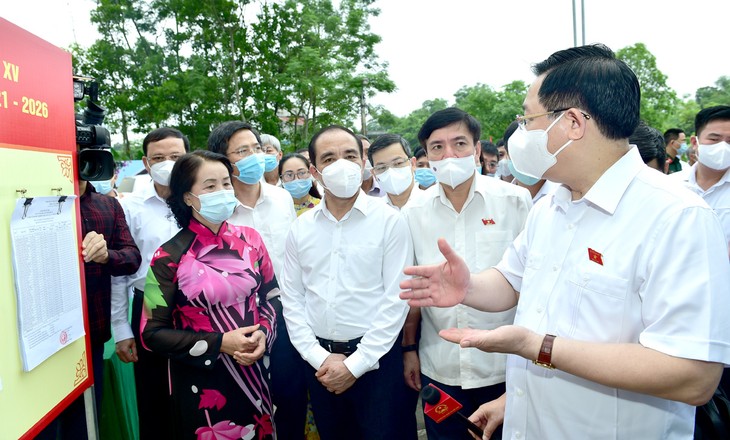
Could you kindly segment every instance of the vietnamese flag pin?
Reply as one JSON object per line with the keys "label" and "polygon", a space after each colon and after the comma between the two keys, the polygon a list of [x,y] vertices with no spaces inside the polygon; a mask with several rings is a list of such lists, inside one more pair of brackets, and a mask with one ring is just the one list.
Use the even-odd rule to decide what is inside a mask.
{"label": "vietnamese flag pin", "polygon": [[600,265],[604,265],[603,264],[602,254],[591,248],[588,248],[588,255],[590,260]]}
{"label": "vietnamese flag pin", "polygon": [[494,225],[495,223],[495,221],[493,219],[489,218],[490,219],[484,218],[483,217],[482,222],[485,225]]}

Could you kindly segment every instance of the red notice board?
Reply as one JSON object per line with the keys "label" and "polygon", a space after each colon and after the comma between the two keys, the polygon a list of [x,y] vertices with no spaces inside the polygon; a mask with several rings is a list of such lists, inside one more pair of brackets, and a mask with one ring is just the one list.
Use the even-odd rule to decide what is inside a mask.
{"label": "red notice board", "polygon": [[[71,55],[0,17],[0,144],[0,336],[0,438],[32,438],[93,383],[88,334],[88,321],[84,312],[86,337],[69,344],[31,371],[23,372],[18,336],[17,309],[10,240],[10,217],[18,198],[78,193]],[[75,213],[78,244],[81,231],[79,205],[76,198]],[[83,262],[79,256],[81,289],[84,293]],[[83,310],[86,311],[86,298],[82,293]]]}

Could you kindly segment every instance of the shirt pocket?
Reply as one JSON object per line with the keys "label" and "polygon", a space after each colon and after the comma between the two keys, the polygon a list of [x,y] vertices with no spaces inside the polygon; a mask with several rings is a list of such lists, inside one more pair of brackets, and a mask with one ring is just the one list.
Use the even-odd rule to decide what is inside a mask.
{"label": "shirt pocket", "polygon": [[472,272],[480,272],[499,263],[504,253],[511,243],[513,239],[510,231],[506,230],[490,230],[488,231],[482,231],[475,233],[476,253],[476,260]]}
{"label": "shirt pocket", "polygon": [[572,311],[571,319],[559,323],[560,333],[581,340],[615,343],[620,341],[626,315],[625,307],[629,286],[628,280],[606,271],[589,267],[578,267],[569,274],[568,278],[566,299],[570,300],[570,304],[563,304],[567,309]]}
{"label": "shirt pocket", "polygon": [[346,247],[344,258],[344,267],[340,267],[340,272],[346,274],[345,283],[351,289],[373,290],[382,285],[383,250],[380,246],[362,245],[355,245]]}

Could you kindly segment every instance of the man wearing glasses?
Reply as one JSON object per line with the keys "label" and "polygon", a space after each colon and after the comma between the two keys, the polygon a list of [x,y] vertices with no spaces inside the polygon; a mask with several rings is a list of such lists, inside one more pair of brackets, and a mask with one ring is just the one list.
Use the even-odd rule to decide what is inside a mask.
{"label": "man wearing glasses", "polygon": [[[495,312],[518,306],[514,324],[488,332],[466,328],[446,330],[441,336],[464,347],[475,347],[488,352],[507,353],[507,393],[503,436],[511,438],[610,439],[693,439],[695,406],[708,402],[716,388],[724,366],[730,364],[730,326],[725,316],[729,307],[730,266],[720,223],[707,204],[672,179],[647,167],[627,140],[639,123],[640,89],[636,75],[603,44],[561,50],[533,67],[537,77],[527,92],[519,128],[509,139],[509,153],[517,172],[563,184],[538,202],[528,217],[525,229],[507,250],[499,264],[477,274],[442,240],[438,245],[446,261],[437,266],[406,268],[406,274],[418,276],[400,284],[412,306],[448,306],[459,304]],[[483,427],[489,421],[483,407],[470,418]],[[691,277],[685,276],[688,265],[694,269]]]}
{"label": "man wearing glasses", "polygon": [[[447,108],[431,115],[419,130],[418,137],[440,184],[426,190],[422,196],[408,203],[402,211],[409,225],[414,243],[415,259],[418,265],[435,264],[443,259],[436,242],[441,237],[445,238],[467,262],[469,270],[479,272],[497,263],[506,249],[522,229],[532,204],[529,192],[523,188],[476,173],[475,162],[480,156],[480,126],[474,117],[457,108]],[[485,402],[496,398],[504,393],[505,369],[506,356],[470,350],[460,350],[458,346],[441,339],[438,334],[440,330],[452,327],[472,327],[489,330],[513,323],[514,308],[496,313],[486,313],[461,305],[448,309],[428,307],[411,309],[404,331],[403,345],[417,344],[415,330],[421,317],[421,338],[418,351],[405,352],[404,365],[411,368],[405,372],[408,385],[417,390],[431,382],[464,405],[463,412],[468,415]],[[426,427],[429,439],[470,439],[470,434],[457,420],[447,419],[438,424],[426,417]],[[419,362],[421,375],[417,375]]]}
{"label": "man wearing glasses", "polygon": [[[141,348],[139,338],[140,319],[142,311],[145,281],[153,253],[180,230],[165,202],[170,192],[169,186],[170,174],[176,160],[189,151],[189,142],[186,136],[177,129],[164,127],[150,132],[143,140],[143,163],[152,179],[152,185],[146,185],[141,192],[133,193],[119,200],[122,206],[131,235],[140,251],[142,261],[137,272],[132,275],[112,278],[112,301],[111,320],[117,355],[124,362],[134,362],[135,378],[140,435],[141,440],[169,438],[168,422],[172,423],[167,412],[159,409],[169,407],[169,390],[167,376],[167,358]],[[132,326],[128,320],[129,297],[133,293]]]}
{"label": "man wearing glasses", "polygon": [[279,279],[283,265],[285,238],[291,224],[296,218],[292,196],[285,190],[262,181],[266,166],[266,160],[259,133],[248,124],[240,121],[230,121],[221,124],[212,131],[208,139],[208,150],[227,156],[233,165],[234,172],[233,187],[239,203],[229,221],[232,224],[252,227],[259,232],[270,255],[277,279]]}
{"label": "man wearing glasses", "polygon": [[415,159],[410,157],[410,148],[408,143],[402,136],[394,134],[383,134],[376,139],[369,148],[367,153],[369,161],[373,164],[372,173],[379,183],[380,188],[384,190],[387,195],[388,204],[399,210],[411,199],[418,196],[422,191],[414,183]]}

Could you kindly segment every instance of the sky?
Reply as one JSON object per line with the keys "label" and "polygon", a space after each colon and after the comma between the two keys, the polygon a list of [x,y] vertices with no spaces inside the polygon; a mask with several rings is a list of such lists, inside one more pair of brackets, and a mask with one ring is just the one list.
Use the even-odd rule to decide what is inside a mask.
{"label": "sky", "polygon": [[[371,30],[383,39],[376,48],[381,60],[388,63],[388,73],[398,88],[393,94],[379,94],[370,99],[369,104],[383,106],[400,117],[420,107],[424,101],[442,98],[453,104],[455,92],[462,87],[483,83],[498,89],[514,80],[533,81],[530,65],[546,58],[553,52],[573,46],[572,0],[378,0],[375,4],[382,12],[371,20]],[[681,96],[694,94],[697,88],[713,85],[720,76],[729,75],[727,18],[730,14],[730,0],[583,0],[585,7],[585,43],[604,43],[615,51],[639,42],[644,43],[657,60],[657,66],[667,77],[667,83]],[[57,46],[67,47],[74,42],[87,47],[99,36],[89,21],[89,12],[96,5],[94,0],[1,0],[0,16]],[[580,20],[580,0],[575,0]],[[580,22],[578,41],[581,45]]]}

